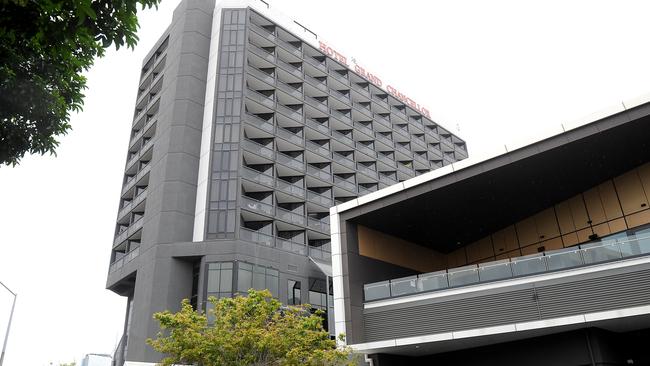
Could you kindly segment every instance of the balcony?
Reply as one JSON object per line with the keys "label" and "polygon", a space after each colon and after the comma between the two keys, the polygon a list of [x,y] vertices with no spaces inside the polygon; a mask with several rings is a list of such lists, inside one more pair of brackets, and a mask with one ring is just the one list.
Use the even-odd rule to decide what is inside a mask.
{"label": "balcony", "polygon": [[291,86],[283,82],[278,80],[275,85],[279,88],[278,89],[283,91],[288,94],[300,101],[303,99],[303,95],[302,91]]}
{"label": "balcony", "polygon": [[361,173],[376,180],[377,178],[377,171],[370,168],[364,165],[359,163],[358,165],[357,163],[357,171]]}
{"label": "balcony", "polygon": [[397,179],[391,177],[380,173],[379,176],[379,181],[384,183],[388,185],[392,185],[398,183]]}
{"label": "balcony", "polygon": [[341,165],[350,169],[355,170],[356,166],[354,160],[351,159],[337,152],[333,152],[333,162]]}
{"label": "balcony", "polygon": [[622,260],[650,254],[650,231],[643,236],[632,239],[585,244],[570,248],[473,265],[450,269],[436,272],[364,285],[365,300],[370,301],[419,293],[436,291],[488,282],[505,280],[544,273],[578,268],[600,263]]}
{"label": "balcony", "polygon": [[247,210],[253,212],[269,216],[273,216],[274,212],[274,206],[254,199],[246,196],[242,196],[241,207],[242,208]]}
{"label": "balcony", "polygon": [[398,162],[397,166],[399,171],[411,177],[414,175],[413,168]]}
{"label": "balcony", "polygon": [[350,100],[349,95],[347,96],[334,89],[330,89],[329,91],[330,95],[334,97],[334,98],[347,105],[351,105],[351,101]]}
{"label": "balcony", "polygon": [[349,192],[353,192],[355,195],[357,192],[357,187],[355,183],[339,177],[338,176],[334,176],[334,182],[335,186],[348,190]]}
{"label": "balcony", "polygon": [[310,96],[305,95],[305,102],[311,106],[327,114],[329,110],[327,104],[316,99]]}
{"label": "balcony", "polygon": [[277,58],[276,60],[276,64],[282,68],[282,69],[291,74],[297,77],[302,79],[303,77],[303,73],[301,69],[300,68],[290,64]]}
{"label": "balcony", "polygon": [[275,239],[273,236],[256,231],[242,227],[239,229],[240,239],[251,242],[264,245],[270,247],[275,247]]}
{"label": "balcony", "polygon": [[297,57],[302,58],[302,51],[297,47],[291,44],[290,43],[279,38],[276,38],[276,43],[282,47],[285,50]]}
{"label": "balcony", "polygon": [[[369,127],[365,125],[358,122],[354,122],[354,127],[356,132],[362,133],[366,135],[366,139],[373,139],[375,135],[374,134],[373,130]],[[371,124],[368,125],[371,126]]]}
{"label": "balcony", "polygon": [[118,213],[118,220],[119,220],[124,217],[129,213],[136,207],[146,200],[147,195],[147,191],[146,189],[139,194],[130,202],[121,208]]}
{"label": "balcony", "polygon": [[271,53],[251,43],[248,44],[248,49],[253,53],[263,59],[271,63],[275,63],[275,56]]}
{"label": "balcony", "polygon": [[305,80],[311,85],[321,90],[321,91],[328,92],[328,88],[325,81],[320,81],[317,79],[309,75],[305,74]]}
{"label": "balcony", "polygon": [[355,144],[353,140],[350,136],[345,135],[335,130],[332,130],[332,136],[336,141],[344,144],[350,147],[350,148],[354,148]]}
{"label": "balcony", "polygon": [[309,56],[308,56],[304,58],[304,61],[315,67],[321,71],[326,73],[327,72],[327,68],[325,64],[320,62],[314,58]]}
{"label": "balcony", "polygon": [[270,31],[266,29],[251,22],[249,22],[250,29],[251,29],[260,36],[268,40],[273,42],[275,39],[275,35]]}
{"label": "balcony", "polygon": [[307,197],[308,201],[316,203],[328,208],[332,206],[334,202],[333,201],[331,197],[325,196],[316,192],[308,190],[307,191]]}
{"label": "balcony", "polygon": [[379,161],[393,168],[397,167],[396,166],[396,162],[394,160],[387,156],[381,153],[378,153],[377,156],[378,161]]}
{"label": "balcony", "polygon": [[321,169],[308,164],[307,167],[307,173],[311,176],[319,179],[324,182],[331,183],[332,183],[332,176],[330,172]]}
{"label": "balcony", "polygon": [[389,120],[384,117],[380,115],[375,113],[374,115],[373,113],[373,120],[377,123],[390,130],[391,128],[392,130],[392,126]]}
{"label": "balcony", "polygon": [[252,100],[253,100],[269,108],[274,109],[275,105],[275,100],[271,97],[265,95],[261,93],[251,89],[247,89],[246,92],[246,96]]}
{"label": "balcony", "polygon": [[277,206],[276,213],[276,217],[284,221],[298,225],[304,226],[305,222],[305,218],[303,214],[296,213],[282,208]]}
{"label": "balcony", "polygon": [[376,153],[373,148],[371,148],[365,145],[358,142],[357,141],[356,146],[357,150],[371,157],[375,157],[376,155]]}
{"label": "balcony", "polygon": [[140,248],[138,247],[137,247],[124,255],[123,257],[110,264],[109,269],[109,273],[111,273],[122,268],[123,266],[131,261],[136,257],[139,255]]}
{"label": "balcony", "polygon": [[307,248],[305,244],[303,243],[297,243],[287,240],[279,238],[276,238],[276,247],[283,250],[290,252],[296,253],[302,255],[306,255],[307,253]]}
{"label": "balcony", "polygon": [[326,135],[330,135],[330,131],[329,127],[310,118],[306,118],[306,125],[321,133]]}
{"label": "balcony", "polygon": [[329,75],[331,75],[333,78],[346,85],[349,85],[349,79],[345,76],[342,75],[338,72],[334,70],[330,70]]}
{"label": "balcony", "polygon": [[125,230],[115,237],[113,244],[114,247],[122,243],[129,238],[135,234],[138,230],[142,229],[144,221],[144,217],[142,217],[130,224],[130,226]]}
{"label": "balcony", "polygon": [[246,122],[256,127],[269,133],[273,134],[275,130],[274,125],[272,121],[270,122],[254,115],[247,113],[246,112],[245,117]]}
{"label": "balcony", "polygon": [[353,104],[359,112],[360,112],[365,115],[368,119],[372,119],[373,118],[373,114],[369,106],[365,106],[359,103],[354,102]]}
{"label": "balcony", "polygon": [[315,259],[320,259],[326,261],[331,261],[331,251],[327,250],[322,247],[317,247],[309,246],[309,256]]}
{"label": "balcony", "polygon": [[330,231],[329,218],[327,215],[327,219],[318,220],[310,217],[308,219],[308,227],[313,230],[328,234],[329,236]]}
{"label": "balcony", "polygon": [[349,126],[352,126],[352,119],[347,115],[335,109],[330,109],[330,114],[336,119],[344,123]]}
{"label": "balcony", "polygon": [[266,73],[261,71],[254,67],[249,65],[247,69],[247,70],[249,74],[254,76],[258,79],[267,83],[270,85],[274,85],[275,83],[275,78],[272,76]]}
{"label": "balcony", "polygon": [[306,143],[306,146],[309,151],[316,153],[327,159],[331,159],[331,153],[329,149],[318,144],[308,140]]}
{"label": "balcony", "polygon": [[263,157],[273,160],[275,155],[272,149],[245,138],[242,142],[242,146],[245,150],[256,154]]}
{"label": "balcony", "polygon": [[278,112],[289,118],[293,119],[294,121],[302,123],[303,119],[302,112],[298,112],[292,109],[281,104],[277,104],[276,108]]}
{"label": "balcony", "polygon": [[305,192],[304,188],[293,183],[290,183],[280,179],[279,178],[276,182],[276,187],[278,190],[298,197],[303,198],[305,197]]}
{"label": "balcony", "polygon": [[297,159],[281,152],[277,152],[276,157],[276,161],[290,168],[303,172],[305,171],[305,162]]}
{"label": "balcony", "polygon": [[148,175],[151,170],[151,164],[147,164],[147,165],[143,167],[140,171],[127,182],[124,185],[121,194],[121,196],[123,196],[132,188],[141,181]]}
{"label": "balcony", "polygon": [[274,177],[250,168],[244,166],[241,171],[242,177],[251,181],[273,188]]}
{"label": "balcony", "polygon": [[281,127],[276,128],[276,134],[281,138],[298,146],[303,147],[304,147],[304,141],[303,137],[292,132]]}

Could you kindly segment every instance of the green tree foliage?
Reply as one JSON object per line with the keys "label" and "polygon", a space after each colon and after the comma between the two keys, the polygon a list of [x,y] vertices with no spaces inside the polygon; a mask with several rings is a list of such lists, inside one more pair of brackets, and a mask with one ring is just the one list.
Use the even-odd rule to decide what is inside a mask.
{"label": "green tree foliage", "polygon": [[118,49],[124,45],[132,49],[137,42],[137,5],[141,4],[143,8],[157,6],[161,0],[0,0],[0,165],[7,164],[16,165],[26,152],[39,154],[54,153],[58,143],[56,137],[66,134],[70,128],[70,112],[81,110],[84,96],[82,92],[86,87],[86,78],[81,74],[92,66],[95,58],[103,56],[106,48],[114,45]]}
{"label": "green tree foliage", "polygon": [[269,365],[280,366],[355,365],[350,349],[345,347],[337,347],[336,343],[322,327],[322,317],[317,314],[310,314],[308,305],[285,307],[266,290],[262,291],[250,290],[247,296],[238,296],[234,298],[209,299],[213,306],[210,314],[211,323],[205,314],[194,310],[187,299],[183,301],[179,312],[173,313],[166,311],[154,314],[154,318],[159,322],[162,331],[156,339],[146,340],[155,350],[168,356],[161,363],[166,366],[176,364],[198,364],[204,366],[226,365],[230,366]]}

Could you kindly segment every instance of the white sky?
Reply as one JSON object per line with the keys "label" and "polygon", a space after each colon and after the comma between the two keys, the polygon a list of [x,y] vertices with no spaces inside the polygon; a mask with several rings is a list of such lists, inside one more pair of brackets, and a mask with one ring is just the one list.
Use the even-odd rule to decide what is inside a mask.
{"label": "white sky", "polygon": [[[650,92],[650,36],[650,2],[616,1],[433,1],[267,0],[272,6],[318,33],[336,47],[428,108],[436,120],[468,141],[470,156],[591,113],[630,98]],[[89,73],[84,112],[72,118],[73,131],[61,141],[57,157],[27,156],[18,168],[0,167],[0,280],[19,294],[4,366],[40,365],[81,360],[84,353],[112,353],[123,326],[125,300],[104,289],[141,60],[170,22],[177,0],[165,0],[158,11],[151,10],[141,13],[140,43],[136,50],[109,51]],[[3,337],[12,298],[0,289],[0,341]]]}

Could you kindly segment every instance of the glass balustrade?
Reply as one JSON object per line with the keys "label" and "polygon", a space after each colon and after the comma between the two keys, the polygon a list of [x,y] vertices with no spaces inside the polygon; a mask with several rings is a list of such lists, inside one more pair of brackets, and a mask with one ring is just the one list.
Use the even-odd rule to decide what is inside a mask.
{"label": "glass balustrade", "polygon": [[256,231],[241,227],[239,231],[240,235],[240,239],[251,242],[260,244],[271,247],[275,246],[275,239],[273,236]]}
{"label": "glass balustrade", "polygon": [[305,244],[303,243],[297,243],[287,240],[279,238],[276,238],[276,247],[277,247],[283,250],[303,255],[307,255],[307,248]]}
{"label": "glass balustrade", "polygon": [[273,187],[274,177],[247,167],[242,167],[242,172],[241,170],[242,177],[267,186]]}
{"label": "glass balustrade", "polygon": [[285,180],[278,179],[276,182],[276,188],[281,191],[287,193],[303,198],[305,197],[305,190],[301,187],[295,184],[284,181]]}
{"label": "glass balustrade", "polygon": [[540,253],[461,267],[374,283],[364,284],[364,292],[365,300],[369,301],[424,292],[436,291],[451,288],[557,271],[637,257],[650,254],[650,227],[631,233],[618,233],[612,239],[605,238],[598,242],[582,244],[574,247]]}
{"label": "glass balustrade", "polygon": [[305,169],[305,163],[302,161],[285,154],[279,151],[276,155],[276,161],[284,165],[297,170],[304,171]]}
{"label": "glass balustrade", "polygon": [[304,214],[302,214],[287,210],[280,207],[279,206],[276,210],[276,217],[277,217],[285,221],[299,225],[304,225],[305,223],[305,219]]}
{"label": "glass balustrade", "polygon": [[250,211],[251,211],[267,215],[272,216],[274,211],[274,206],[251,198],[250,197],[242,196],[242,202],[241,207]]}

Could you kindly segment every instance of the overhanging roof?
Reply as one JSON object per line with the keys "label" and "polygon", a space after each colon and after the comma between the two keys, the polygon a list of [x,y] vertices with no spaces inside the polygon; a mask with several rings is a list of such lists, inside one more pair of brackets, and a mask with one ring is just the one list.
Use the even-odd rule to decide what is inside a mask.
{"label": "overhanging roof", "polygon": [[337,212],[358,223],[445,252],[477,240],[489,234],[581,192],[650,160],[650,102],[646,98],[632,106],[629,102],[605,116],[536,142],[491,158],[469,159],[415,178],[332,208],[332,212]]}

